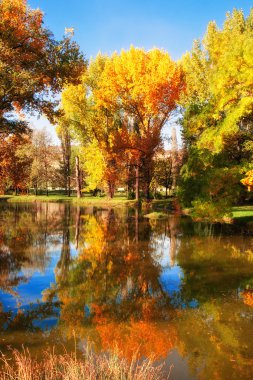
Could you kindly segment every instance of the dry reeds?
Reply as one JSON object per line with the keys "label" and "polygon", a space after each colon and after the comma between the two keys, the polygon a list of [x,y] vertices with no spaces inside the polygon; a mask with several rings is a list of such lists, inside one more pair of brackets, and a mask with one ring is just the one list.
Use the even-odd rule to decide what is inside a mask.
{"label": "dry reeds", "polygon": [[83,358],[77,358],[76,354],[68,354],[58,355],[53,352],[49,353],[44,353],[42,358],[38,361],[33,359],[29,351],[24,349],[22,352],[15,350],[12,352],[11,359],[7,359],[7,357],[2,354],[0,368],[0,380],[159,380],[167,378],[162,374],[162,366],[154,366],[153,362],[149,359],[139,362],[134,358],[129,362],[115,354],[101,354],[97,355],[92,352],[87,350]]}

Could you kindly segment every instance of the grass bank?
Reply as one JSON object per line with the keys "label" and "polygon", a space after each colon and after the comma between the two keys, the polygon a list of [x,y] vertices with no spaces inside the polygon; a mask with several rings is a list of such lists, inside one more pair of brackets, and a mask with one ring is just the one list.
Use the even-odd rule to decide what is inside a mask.
{"label": "grass bank", "polygon": [[235,222],[244,223],[253,223],[253,205],[246,205],[244,206],[239,206],[233,207],[232,212],[232,217]]}
{"label": "grass bank", "polygon": [[51,195],[45,196],[47,195],[16,195],[18,196],[12,195],[4,195],[0,196],[0,201],[5,201],[11,203],[42,202],[71,203],[81,205],[95,205],[97,204],[101,206],[104,205],[109,205],[113,206],[122,205],[134,205],[136,202],[133,200],[128,200],[123,197],[116,197],[111,199],[104,197],[99,197],[85,196],[81,198],[78,198],[74,196],[69,197],[64,195]]}
{"label": "grass bank", "polygon": [[[231,214],[232,214],[230,218],[225,218],[222,223],[239,223],[243,224],[252,223],[253,225],[253,205],[244,205],[242,206],[236,206],[232,207]],[[186,208],[188,209],[183,209],[182,212],[183,214],[194,218],[193,209],[194,208]]]}
{"label": "grass bank", "polygon": [[[68,202],[77,205],[86,206],[91,205],[103,207],[110,206],[110,207],[125,206],[129,206],[134,207],[139,204],[134,200],[128,200],[126,197],[117,195],[112,199],[105,197],[96,197],[85,195],[81,198],[78,198],[74,196],[69,197],[64,195],[55,195],[49,194],[48,196],[44,195],[16,195],[0,195],[0,201],[7,202],[19,203],[24,202],[52,202],[63,203]],[[161,200],[153,200],[149,202],[143,202],[142,206],[146,208],[150,207],[154,207],[158,209],[169,209],[171,204],[171,199],[163,199]]]}
{"label": "grass bank", "polygon": [[116,355],[110,355],[102,354],[98,355],[87,351],[82,359],[77,358],[75,354],[57,355],[53,353],[44,353],[40,361],[34,360],[27,349],[21,352],[15,350],[12,355],[12,359],[8,359],[4,356],[0,357],[2,364],[0,364],[0,380],[85,380],[89,379],[104,380],[156,380],[163,379],[162,366],[156,366],[148,359],[141,362],[136,361],[134,357],[130,363],[126,360],[120,358]]}
{"label": "grass bank", "polygon": [[155,219],[164,219],[168,218],[168,214],[166,214],[162,212],[154,212],[144,215],[145,218],[153,219],[157,220]]}

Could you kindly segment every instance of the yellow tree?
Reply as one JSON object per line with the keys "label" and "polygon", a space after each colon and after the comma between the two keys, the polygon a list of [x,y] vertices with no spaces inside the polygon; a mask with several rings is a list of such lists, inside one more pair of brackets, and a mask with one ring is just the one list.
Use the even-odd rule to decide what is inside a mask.
{"label": "yellow tree", "polygon": [[136,175],[136,197],[138,200],[139,174],[139,169],[142,165],[144,169],[144,175],[147,182],[146,187],[148,195],[151,178],[151,163],[155,152],[160,142],[160,136],[162,128],[169,118],[172,112],[176,107],[177,101],[184,87],[183,74],[180,66],[173,62],[168,53],[158,49],[147,51],[132,46],[129,51],[122,50],[120,54],[115,53],[112,57],[105,62],[105,66],[100,79],[98,88],[94,92],[96,107],[100,109],[105,109],[111,113],[120,112],[127,124],[128,139],[123,147],[131,152],[135,159]]}
{"label": "yellow tree", "polygon": [[131,47],[128,52],[123,51],[119,54],[115,54],[111,57],[105,57],[100,54],[95,60],[91,62],[87,71],[83,77],[83,85],[75,86],[69,86],[63,94],[62,101],[64,111],[81,139],[85,140],[86,145],[95,139],[104,159],[104,177],[107,183],[111,196],[114,192],[115,184],[122,170],[123,162],[126,158],[136,169],[136,196],[138,200],[139,188],[139,169],[142,168],[142,176],[146,178],[146,188],[148,193],[151,178],[152,160],[155,152],[160,143],[161,129],[168,119],[171,113],[176,107],[176,103],[184,87],[182,70],[169,56],[166,52],[156,49],[147,52],[142,49]]}
{"label": "yellow tree", "polygon": [[[119,116],[116,114],[109,113],[107,109],[96,107],[96,103],[94,97],[94,92],[98,88],[100,79],[105,66],[105,63],[109,58],[99,54],[96,59],[91,61],[89,66],[82,78],[82,84],[77,86],[71,85],[66,88],[62,95],[62,106],[64,113],[64,117],[68,122],[76,137],[80,141],[83,148],[85,159],[85,168],[87,175],[86,179],[89,188],[95,190],[94,186],[96,187],[105,181],[107,184],[108,192],[111,198],[114,194],[115,187],[120,170],[120,162],[115,151],[115,134],[118,129],[119,123],[118,124]],[[94,177],[94,167],[96,167],[96,174]],[[95,148],[99,151],[95,153]]]}

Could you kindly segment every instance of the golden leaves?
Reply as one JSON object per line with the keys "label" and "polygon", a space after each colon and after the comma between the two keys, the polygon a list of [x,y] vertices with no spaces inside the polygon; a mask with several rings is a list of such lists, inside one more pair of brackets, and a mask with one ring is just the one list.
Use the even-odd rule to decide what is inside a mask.
{"label": "golden leaves", "polygon": [[248,190],[248,191],[252,191],[253,187],[253,170],[250,171],[246,173],[246,177],[241,180],[241,183],[246,186],[247,186]]}
{"label": "golden leaves", "polygon": [[157,116],[160,112],[164,116],[174,108],[179,97],[179,94],[183,87],[182,69],[173,62],[168,53],[158,49],[154,49],[148,52],[131,46],[129,51],[122,50],[120,54],[115,54],[106,62],[104,70],[102,74],[98,89],[95,93],[96,102],[98,107],[105,107],[114,110],[120,108],[130,115],[135,116],[147,125],[147,119]]}

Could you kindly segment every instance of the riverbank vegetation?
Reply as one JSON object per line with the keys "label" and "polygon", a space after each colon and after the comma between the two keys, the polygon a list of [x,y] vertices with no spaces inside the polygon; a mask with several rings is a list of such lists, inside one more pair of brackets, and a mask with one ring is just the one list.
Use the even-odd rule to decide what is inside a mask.
{"label": "riverbank vegetation", "polygon": [[10,361],[4,356],[0,357],[3,361],[0,365],[0,380],[81,380],[93,379],[102,380],[116,380],[120,379],[129,380],[158,380],[163,378],[162,365],[155,366],[149,358],[139,363],[134,357],[130,363],[116,355],[96,354],[87,351],[82,358],[77,358],[75,354],[70,354],[58,355],[53,352],[49,353],[45,352],[42,358],[38,361],[32,358],[28,350],[22,352],[15,350],[12,354],[12,360]]}

